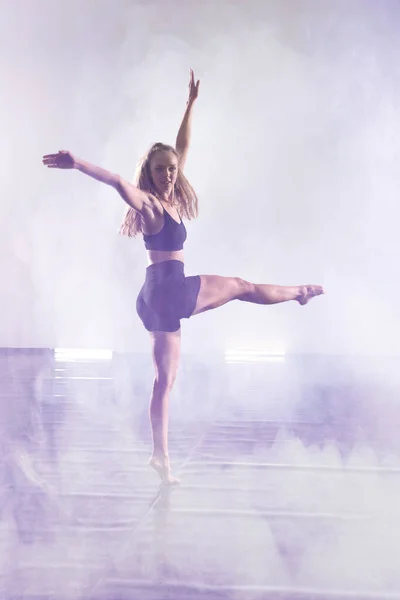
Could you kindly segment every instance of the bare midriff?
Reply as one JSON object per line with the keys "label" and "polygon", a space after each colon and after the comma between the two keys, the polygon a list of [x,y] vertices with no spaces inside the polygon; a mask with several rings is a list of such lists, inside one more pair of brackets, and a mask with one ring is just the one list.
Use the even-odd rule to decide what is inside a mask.
{"label": "bare midriff", "polygon": [[148,265],[174,260],[184,262],[184,250],[175,251],[153,250],[147,250],[148,258]]}

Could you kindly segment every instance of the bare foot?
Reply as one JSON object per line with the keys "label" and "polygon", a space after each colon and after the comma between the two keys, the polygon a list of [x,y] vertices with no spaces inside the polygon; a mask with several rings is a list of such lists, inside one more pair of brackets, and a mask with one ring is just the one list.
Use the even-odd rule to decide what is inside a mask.
{"label": "bare foot", "polygon": [[180,482],[180,480],[172,476],[171,471],[170,463],[168,458],[162,457],[152,456],[148,462],[149,466],[157,472],[160,477],[163,484],[172,485],[178,485]]}
{"label": "bare foot", "polygon": [[325,293],[323,287],[319,285],[307,285],[305,286],[300,286],[298,295],[295,299],[300,303],[298,304],[304,305],[308,303],[311,299],[317,296]]}

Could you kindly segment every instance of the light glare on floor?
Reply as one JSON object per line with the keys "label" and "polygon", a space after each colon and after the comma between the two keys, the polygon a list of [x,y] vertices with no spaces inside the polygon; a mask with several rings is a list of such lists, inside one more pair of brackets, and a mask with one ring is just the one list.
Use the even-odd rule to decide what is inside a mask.
{"label": "light glare on floor", "polygon": [[272,343],[269,349],[244,348],[230,349],[225,351],[225,361],[228,363],[260,362],[285,362],[285,350],[277,345],[273,346]]}
{"label": "light glare on floor", "polygon": [[61,361],[67,361],[90,360],[111,360],[113,354],[112,350],[96,349],[81,349],[61,348],[57,348],[54,350],[55,354],[55,359]]}

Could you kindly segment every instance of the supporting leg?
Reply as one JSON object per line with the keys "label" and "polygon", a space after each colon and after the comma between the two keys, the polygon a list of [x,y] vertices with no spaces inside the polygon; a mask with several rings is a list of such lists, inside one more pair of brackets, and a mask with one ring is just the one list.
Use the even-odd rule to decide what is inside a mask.
{"label": "supporting leg", "polygon": [[148,465],[156,470],[164,483],[172,484],[180,482],[171,475],[168,451],[168,418],[169,398],[176,376],[180,353],[180,330],[176,332],[152,332],[152,346],[155,375],[149,412],[153,441],[153,453]]}

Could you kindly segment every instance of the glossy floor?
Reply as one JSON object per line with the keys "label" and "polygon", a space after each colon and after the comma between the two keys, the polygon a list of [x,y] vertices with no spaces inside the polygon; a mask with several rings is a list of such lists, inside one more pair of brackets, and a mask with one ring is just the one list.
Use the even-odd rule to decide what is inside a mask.
{"label": "glossy floor", "polygon": [[60,361],[49,351],[3,352],[1,357],[0,570],[0,598],[201,599],[225,598],[244,599],[400,598],[400,445],[398,433],[400,406],[395,361],[350,361],[343,358],[293,357],[276,363],[227,365],[216,359],[185,358],[171,402],[170,454],[182,486],[172,489],[161,489],[155,474],[145,466],[151,449],[146,410],[152,375],[148,357],[118,355],[107,361]]}

